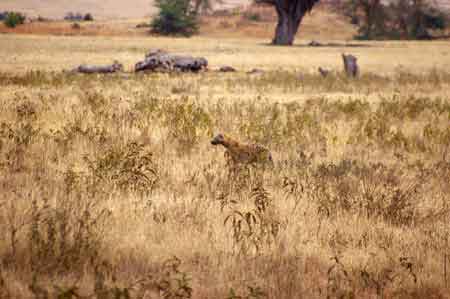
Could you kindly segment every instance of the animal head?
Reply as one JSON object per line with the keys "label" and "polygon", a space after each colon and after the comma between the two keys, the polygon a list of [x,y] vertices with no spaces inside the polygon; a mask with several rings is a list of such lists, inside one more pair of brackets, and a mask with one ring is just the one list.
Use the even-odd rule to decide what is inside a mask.
{"label": "animal head", "polygon": [[212,146],[213,145],[217,145],[222,144],[225,142],[225,136],[222,134],[220,133],[214,137],[211,141]]}
{"label": "animal head", "polygon": [[113,66],[114,71],[123,71],[123,69],[124,69],[122,64],[117,61],[114,61]]}
{"label": "animal head", "polygon": [[202,68],[207,68],[208,66],[208,62],[205,58],[201,57],[199,59],[198,57],[199,66]]}

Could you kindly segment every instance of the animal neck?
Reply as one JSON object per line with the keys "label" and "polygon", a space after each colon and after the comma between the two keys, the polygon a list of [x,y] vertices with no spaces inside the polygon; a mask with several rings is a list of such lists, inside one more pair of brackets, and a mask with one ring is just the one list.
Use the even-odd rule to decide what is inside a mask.
{"label": "animal neck", "polygon": [[230,138],[226,137],[224,141],[223,140],[222,144],[225,148],[230,149],[238,147],[239,143],[236,141]]}

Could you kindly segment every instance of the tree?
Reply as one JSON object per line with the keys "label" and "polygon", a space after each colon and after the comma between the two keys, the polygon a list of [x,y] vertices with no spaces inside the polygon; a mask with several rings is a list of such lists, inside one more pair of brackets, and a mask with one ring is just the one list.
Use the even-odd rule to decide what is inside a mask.
{"label": "tree", "polygon": [[306,13],[311,11],[313,7],[319,0],[255,0],[259,3],[265,3],[274,6],[276,10],[278,18],[278,22],[276,27],[275,36],[273,39],[272,43],[278,45],[292,45],[296,34],[303,18]]}
{"label": "tree", "polygon": [[90,13],[88,13],[84,15],[83,20],[86,21],[94,21],[94,18],[92,14]]}
{"label": "tree", "polygon": [[189,0],[156,0],[156,5],[159,9],[159,13],[151,23],[152,32],[153,32],[165,35],[175,35],[190,36],[198,32],[197,14],[192,8]]}
{"label": "tree", "polygon": [[428,39],[433,38],[429,30],[445,29],[447,25],[447,18],[444,12],[432,6],[428,3],[422,0],[399,0],[391,4],[388,9],[394,14],[391,18],[391,22],[395,24],[395,21],[399,22],[395,28],[398,28],[402,36],[406,38],[423,39]]}
{"label": "tree", "polygon": [[359,26],[358,33],[359,31],[358,39],[376,39],[386,34],[385,21],[387,18],[384,5],[383,6],[380,0],[352,0],[348,3],[353,7],[351,9],[356,13],[361,10],[362,17],[360,18],[358,23],[360,27]]}
{"label": "tree", "polygon": [[349,0],[344,5],[345,14],[350,18],[351,22],[358,26],[358,32],[357,39],[371,40],[374,39],[428,39],[433,38],[429,30],[445,29],[447,25],[447,18],[444,12],[432,6],[424,0],[398,0],[392,1],[386,4],[379,0]]}
{"label": "tree", "polygon": [[18,25],[22,24],[24,23],[26,18],[25,15],[24,15],[19,12],[7,12],[3,20],[4,23],[7,27],[14,28]]}
{"label": "tree", "polygon": [[78,13],[69,12],[65,15],[64,20],[73,21],[83,21],[83,15],[81,13],[77,12]]}

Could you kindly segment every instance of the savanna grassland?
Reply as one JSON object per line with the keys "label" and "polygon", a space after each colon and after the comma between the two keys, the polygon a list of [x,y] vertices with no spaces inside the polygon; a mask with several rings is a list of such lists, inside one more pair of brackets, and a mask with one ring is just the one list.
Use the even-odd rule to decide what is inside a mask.
{"label": "savanna grassland", "polygon": [[[0,298],[402,298],[449,298],[450,137],[450,44],[443,42],[392,42],[356,43],[357,47],[305,47],[306,40],[293,47],[272,47],[257,39],[218,39],[203,37],[187,39],[101,37],[62,37],[3,35],[0,40]],[[152,47],[208,58],[211,70],[225,64],[238,68],[238,73],[133,74],[131,68]],[[248,167],[235,174],[228,173],[222,148],[210,145],[211,138],[218,132],[227,133],[244,142],[257,142],[271,149],[275,164],[273,170]],[[110,63],[114,58],[125,64],[126,73],[107,75],[79,75],[64,71],[82,63]],[[362,70],[360,78],[349,79],[341,74],[342,52],[356,54]],[[335,70],[323,79],[316,70],[321,65]],[[254,67],[266,71],[258,76],[245,73]]]}

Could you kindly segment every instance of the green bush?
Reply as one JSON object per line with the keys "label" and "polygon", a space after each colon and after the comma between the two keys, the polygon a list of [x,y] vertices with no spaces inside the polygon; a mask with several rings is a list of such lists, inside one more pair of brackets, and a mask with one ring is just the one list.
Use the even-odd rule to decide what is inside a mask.
{"label": "green bush", "polygon": [[262,19],[260,14],[258,13],[251,13],[244,16],[250,21],[256,22],[260,22]]}
{"label": "green bush", "polygon": [[11,28],[15,28],[16,26],[24,23],[26,18],[24,15],[19,12],[8,12],[5,17],[3,21],[6,26]]}
{"label": "green bush", "polygon": [[448,25],[448,16],[443,10],[436,7],[426,1],[416,1],[400,0],[387,4],[378,1],[372,2],[369,0],[348,0],[343,4],[344,13],[349,19],[351,23],[358,27],[358,33],[355,37],[356,39],[365,40],[396,39],[432,39],[432,30],[444,30]]}
{"label": "green bush", "polygon": [[152,32],[164,35],[179,35],[188,37],[198,32],[197,14],[191,9],[189,0],[157,0],[156,5],[159,9],[159,13],[151,24]]}
{"label": "green bush", "polygon": [[94,18],[92,14],[91,13],[87,13],[83,18],[84,21],[94,21]]}
{"label": "green bush", "polygon": [[442,29],[440,30],[447,28],[448,24],[448,18],[445,14],[445,13],[440,11],[436,9],[431,8],[425,13],[424,18],[424,22],[427,28],[434,29]]}
{"label": "green bush", "polygon": [[78,23],[73,23],[71,26],[72,29],[79,30],[81,29],[81,25]]}

